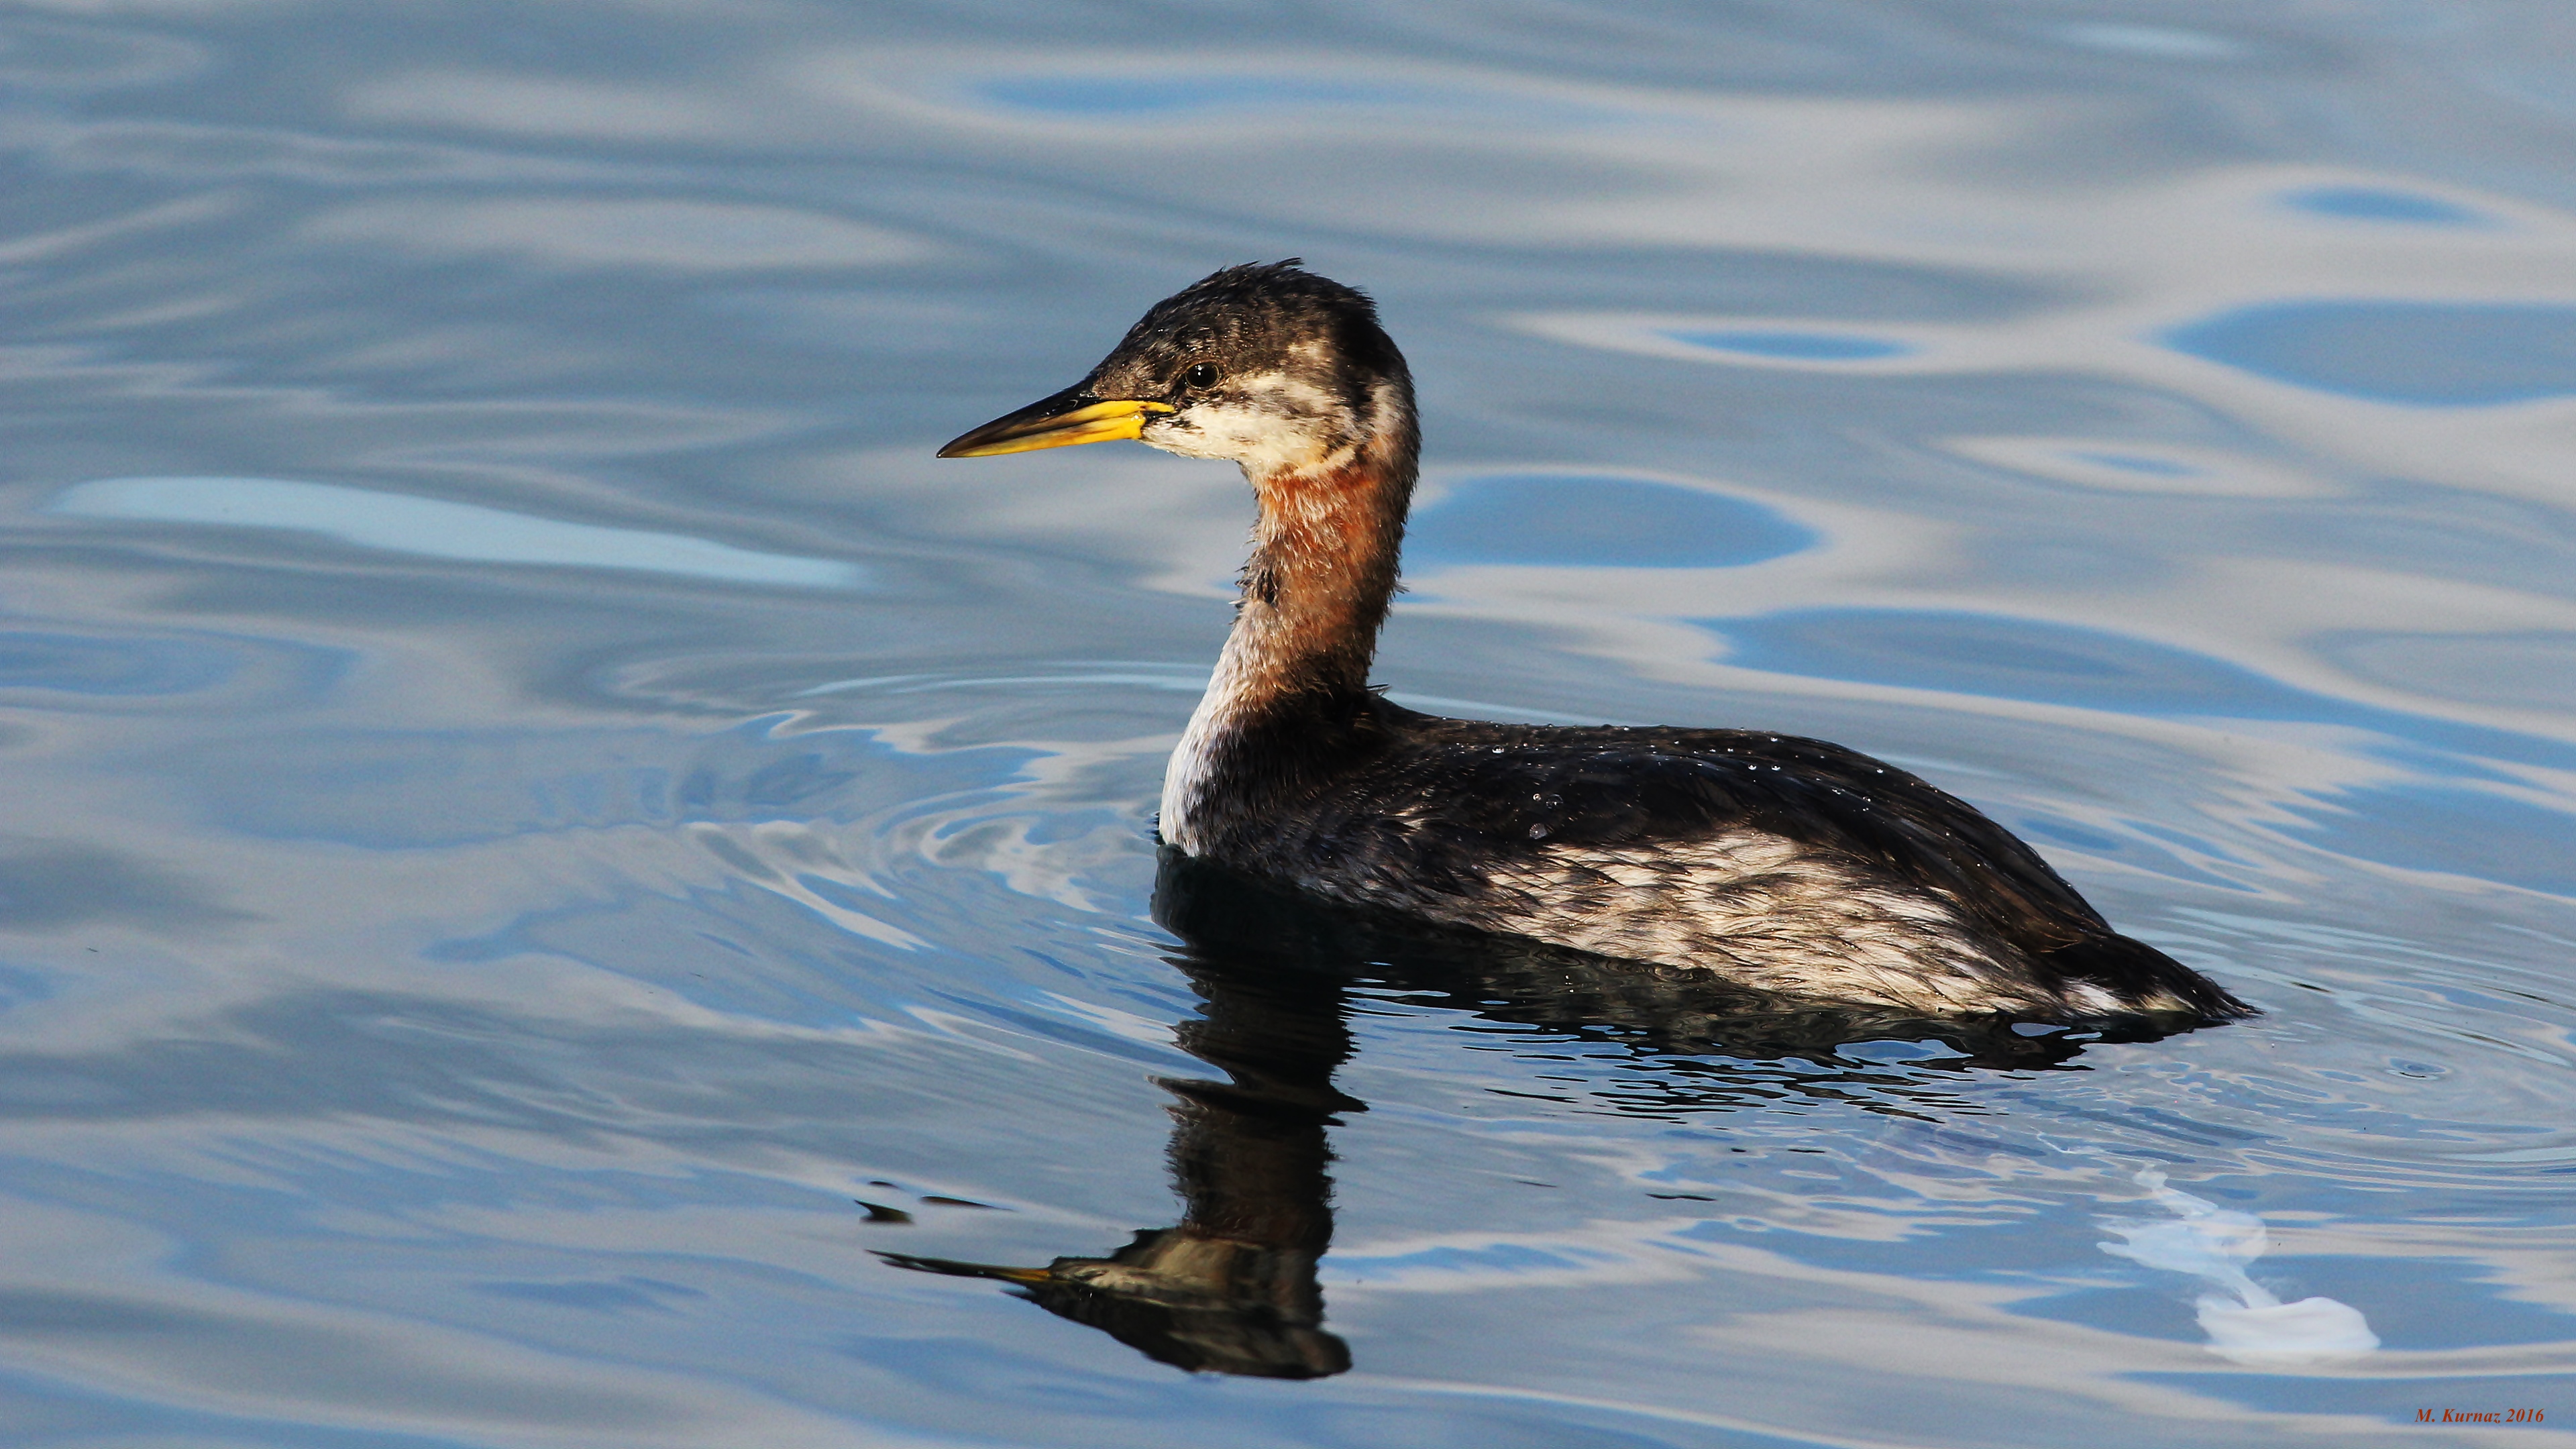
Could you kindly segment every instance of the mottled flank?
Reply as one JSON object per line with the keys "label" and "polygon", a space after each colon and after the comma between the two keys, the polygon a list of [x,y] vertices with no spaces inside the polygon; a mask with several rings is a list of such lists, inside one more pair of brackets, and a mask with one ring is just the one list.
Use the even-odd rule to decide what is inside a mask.
{"label": "mottled flank", "polygon": [[1772,994],[1942,1016],[1994,1012],[2064,1021],[2138,1014],[2216,1022],[2251,1009],[2162,953],[2119,934],[2023,843],[1967,805],[1909,774],[1828,743],[1739,731],[1536,727],[1431,718],[1385,703],[1367,684],[1377,635],[1396,587],[1398,552],[1417,469],[1418,436],[1410,374],[1363,294],[1285,264],[1227,268],[1155,306],[1084,381],[1036,411],[1126,400],[1153,404],[1134,436],[1165,451],[1239,461],[1260,503],[1234,629],[1167,773],[1160,824],[1164,839],[1192,856],[1343,903],[1714,975]]}
{"label": "mottled flank", "polygon": [[[1566,729],[1439,719],[1368,697],[1342,718],[1296,712],[1231,738],[1212,774],[1246,789],[1209,792],[1195,821],[1196,854],[1333,899],[1648,962],[1707,969],[1748,986],[1793,997],[1874,1004],[1927,1015],[1996,1011],[2046,1019],[2087,1019],[2122,1013],[2177,1014],[2210,1021],[2246,1014],[2235,998],[2150,947],[2120,936],[2027,846],[1961,801],[1903,771],[1825,742],[1736,731]],[[1298,750],[1289,736],[1335,742],[1326,750]]]}

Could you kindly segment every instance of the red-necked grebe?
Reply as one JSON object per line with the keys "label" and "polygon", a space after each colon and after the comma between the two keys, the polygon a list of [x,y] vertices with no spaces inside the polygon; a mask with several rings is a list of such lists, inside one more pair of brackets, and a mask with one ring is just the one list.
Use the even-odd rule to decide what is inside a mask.
{"label": "red-necked grebe", "polygon": [[1259,501],[1237,616],[1210,685],[1169,764],[1159,815],[1163,839],[1193,856],[1332,900],[1634,960],[1700,968],[1788,997],[1878,1005],[1938,1016],[1990,1012],[2073,1022],[2133,1013],[2217,1021],[2251,1013],[2236,997],[2151,947],[2120,935],[2028,846],[1965,803],[1900,769],[1827,742],[1739,730],[1533,726],[1429,717],[1373,693],[1367,675],[1398,576],[1398,554],[1417,471],[1418,432],[1409,370],[1363,293],[1283,263],[1226,268],[1155,305],[1078,385],[957,437],[939,456],[972,457],[1116,439],[1240,464]]}

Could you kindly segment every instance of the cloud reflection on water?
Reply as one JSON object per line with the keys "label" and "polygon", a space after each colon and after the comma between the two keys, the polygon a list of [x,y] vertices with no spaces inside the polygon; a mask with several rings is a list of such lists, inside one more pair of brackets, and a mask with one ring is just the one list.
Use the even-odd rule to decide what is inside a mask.
{"label": "cloud reflection on water", "polygon": [[628,569],[729,582],[835,589],[858,588],[863,571],[851,563],[746,550],[686,535],[573,523],[471,504],[329,484],[233,477],[110,478],[78,484],[57,496],[47,511],[70,517],[197,524],[319,533],[357,546],[424,557],[494,563]]}

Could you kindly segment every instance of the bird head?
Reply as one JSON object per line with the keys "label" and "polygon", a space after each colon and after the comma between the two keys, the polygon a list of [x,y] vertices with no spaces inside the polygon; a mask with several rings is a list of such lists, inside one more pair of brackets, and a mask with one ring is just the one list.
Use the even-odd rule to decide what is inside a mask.
{"label": "bird head", "polygon": [[1156,304],[1080,383],[963,434],[938,451],[941,458],[982,456],[1130,438],[1183,456],[1234,459],[1256,480],[1340,470],[1366,449],[1412,440],[1412,394],[1407,367],[1363,293],[1303,270],[1293,261],[1227,267]]}

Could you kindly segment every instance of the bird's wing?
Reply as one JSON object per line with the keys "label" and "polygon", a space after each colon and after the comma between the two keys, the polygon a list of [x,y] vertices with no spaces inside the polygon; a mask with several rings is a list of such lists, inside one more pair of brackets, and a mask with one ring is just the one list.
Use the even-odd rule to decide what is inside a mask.
{"label": "bird's wing", "polygon": [[1415,716],[1402,722],[1402,743],[1372,769],[1367,798],[1351,800],[1356,811],[1401,824],[1423,866],[1437,869],[1445,856],[1461,871],[1524,853],[1682,845],[1736,831],[1768,833],[1950,900],[1983,925],[2031,953],[2045,953],[2111,933],[2106,921],[2026,845],[1971,806],[1897,767],[1822,741],[1738,731],[1644,730],[1523,730]]}

